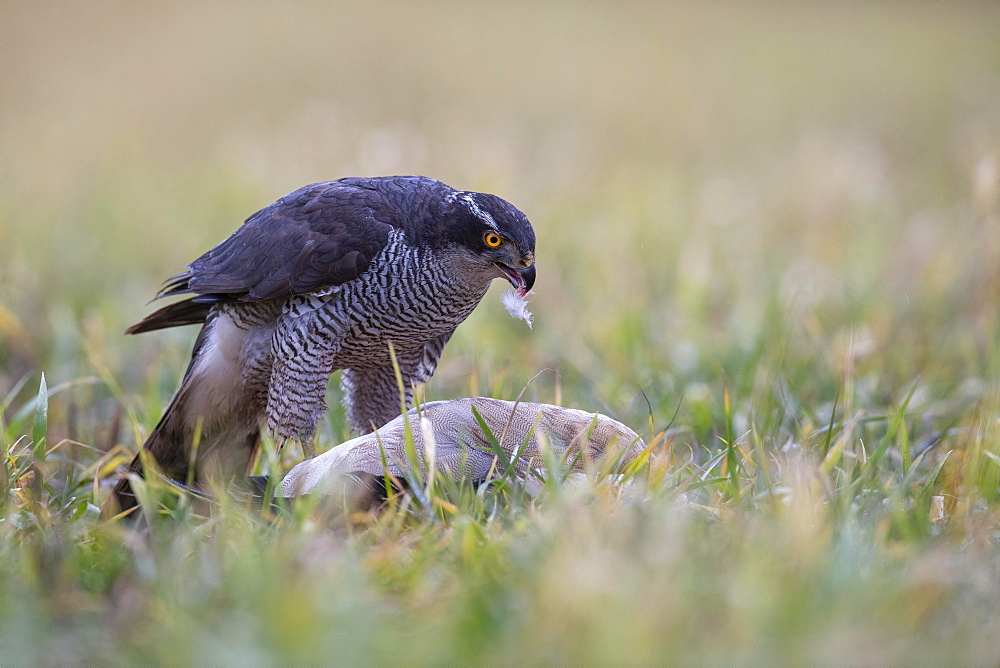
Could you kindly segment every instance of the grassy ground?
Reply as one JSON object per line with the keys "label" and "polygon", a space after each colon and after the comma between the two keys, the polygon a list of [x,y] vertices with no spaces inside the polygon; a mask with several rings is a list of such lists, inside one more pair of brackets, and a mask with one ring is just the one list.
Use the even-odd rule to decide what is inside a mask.
{"label": "grassy ground", "polygon": [[[368,663],[575,664],[988,664],[1000,654],[1000,128],[1000,11],[988,5],[836,6],[385,4],[380,6],[5,3],[0,6],[0,435],[5,459],[0,485],[0,661],[6,664],[128,662],[175,664]],[[184,501],[143,539],[97,521],[102,483],[154,425],[180,379],[194,331],[123,337],[161,281],[233,230],[246,215],[300,185],[346,174],[420,173],[506,197],[530,215],[539,237],[534,331],[504,314],[495,291],[459,330],[426,392],[427,399],[483,394],[510,399],[543,367],[527,398],[607,412],[656,441],[657,462],[625,488],[596,482],[551,487],[534,500],[494,490],[438,489],[456,508],[432,513],[401,505],[347,527],[301,511],[269,525],[234,507],[200,520]],[[349,437],[334,384],[319,447],[327,448]],[[36,400],[43,371],[48,404]]]}

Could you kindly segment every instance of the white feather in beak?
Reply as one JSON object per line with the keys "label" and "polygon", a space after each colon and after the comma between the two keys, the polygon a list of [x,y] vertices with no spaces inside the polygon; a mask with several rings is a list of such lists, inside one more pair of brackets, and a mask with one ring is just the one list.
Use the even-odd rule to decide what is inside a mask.
{"label": "white feather in beak", "polygon": [[501,302],[510,315],[516,319],[523,319],[531,329],[533,321],[533,316],[527,307],[530,300],[528,297],[534,293],[530,291],[523,295],[511,290],[509,290],[501,296]]}

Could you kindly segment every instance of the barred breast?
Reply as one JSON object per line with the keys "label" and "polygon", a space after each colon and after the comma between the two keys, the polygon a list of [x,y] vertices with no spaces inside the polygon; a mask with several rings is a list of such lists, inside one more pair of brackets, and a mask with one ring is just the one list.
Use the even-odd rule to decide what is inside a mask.
{"label": "barred breast", "polygon": [[386,365],[389,361],[387,341],[391,341],[398,352],[416,349],[438,336],[453,331],[477,306],[489,287],[490,277],[469,276],[458,267],[456,257],[445,250],[432,253],[408,246],[403,242],[401,232],[393,235],[384,251],[374,258],[366,274],[357,280],[342,286],[336,292],[324,297],[299,298],[302,304],[323,301],[314,315],[324,322],[323,334],[342,338],[342,345],[333,360],[334,368],[361,368]]}

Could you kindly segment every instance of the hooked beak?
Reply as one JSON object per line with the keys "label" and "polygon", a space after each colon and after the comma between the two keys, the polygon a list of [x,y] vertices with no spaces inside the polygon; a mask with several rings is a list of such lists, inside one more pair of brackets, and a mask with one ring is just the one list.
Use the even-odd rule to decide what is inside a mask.
{"label": "hooked beak", "polygon": [[519,272],[505,264],[496,261],[495,265],[503,276],[513,285],[518,295],[523,296],[527,295],[533,286],[536,278],[536,270],[534,264],[524,269]]}

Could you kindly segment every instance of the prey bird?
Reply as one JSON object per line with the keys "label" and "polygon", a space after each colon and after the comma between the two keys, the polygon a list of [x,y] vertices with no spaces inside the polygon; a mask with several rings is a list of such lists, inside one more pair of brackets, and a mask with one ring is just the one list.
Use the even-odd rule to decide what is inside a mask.
{"label": "prey bird", "polygon": [[[435,473],[479,484],[504,473],[505,464],[498,465],[495,447],[487,434],[487,429],[503,452],[513,473],[530,489],[541,486],[533,474],[553,461],[560,463],[564,470],[548,470],[548,475],[557,479],[571,473],[584,474],[589,468],[617,474],[640,456],[647,445],[632,429],[608,416],[549,404],[505,401],[484,396],[429,402],[390,421],[375,432],[352,439],[292,468],[276,486],[276,496],[290,498],[302,495],[339,495],[358,511],[376,507],[385,498],[387,473],[394,485],[411,481],[426,483]],[[406,453],[406,422],[417,454],[415,461]],[[542,452],[547,447],[548,458]]]}
{"label": "prey bird", "polygon": [[[348,178],[304,186],[254,214],[232,235],[168,280],[157,297],[192,295],[159,309],[125,332],[133,334],[182,325],[201,324],[187,371],[173,400],[143,446],[164,475],[179,481],[243,477],[254,459],[263,425],[280,443],[294,438],[310,453],[315,426],[326,409],[324,398],[330,374],[341,368],[341,385],[349,423],[358,434],[372,431],[400,415],[400,396],[390,354],[391,342],[402,376],[408,405],[414,385],[430,378],[452,333],[479,303],[494,278],[508,279],[521,299],[529,293],[535,281],[535,235],[525,214],[495,195],[456,190],[436,180],[413,175],[377,178]],[[127,477],[115,486],[113,499],[122,511],[137,505]],[[138,455],[129,472],[144,473]]]}

